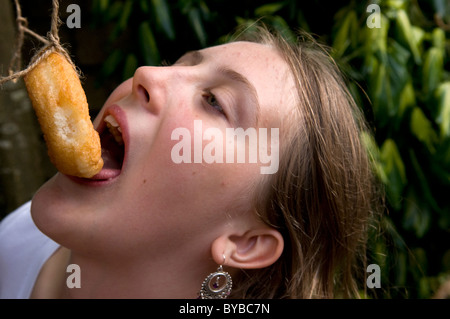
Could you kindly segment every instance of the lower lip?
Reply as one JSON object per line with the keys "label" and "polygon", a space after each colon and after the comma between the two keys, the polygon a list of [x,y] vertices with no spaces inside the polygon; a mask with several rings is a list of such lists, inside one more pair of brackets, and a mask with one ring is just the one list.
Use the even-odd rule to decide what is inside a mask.
{"label": "lower lip", "polygon": [[109,185],[114,183],[120,175],[115,176],[115,177],[104,179],[93,179],[83,178],[67,175],[65,175],[67,178],[76,183],[85,186],[97,187],[101,187]]}

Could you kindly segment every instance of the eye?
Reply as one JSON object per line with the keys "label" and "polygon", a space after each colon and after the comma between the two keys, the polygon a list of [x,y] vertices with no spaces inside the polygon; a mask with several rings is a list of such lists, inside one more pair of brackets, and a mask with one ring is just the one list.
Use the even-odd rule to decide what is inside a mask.
{"label": "eye", "polygon": [[225,115],[225,113],[220,103],[217,99],[215,95],[210,92],[205,92],[207,93],[203,94],[203,97],[207,103],[209,105],[224,115]]}

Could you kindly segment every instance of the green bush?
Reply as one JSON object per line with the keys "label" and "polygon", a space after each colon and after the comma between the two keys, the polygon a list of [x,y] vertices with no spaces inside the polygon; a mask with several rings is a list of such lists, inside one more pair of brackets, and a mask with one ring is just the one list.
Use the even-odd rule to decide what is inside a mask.
{"label": "green bush", "polygon": [[431,7],[412,1],[379,1],[380,11],[380,28],[369,28],[365,20],[357,17],[364,17],[366,6],[351,4],[338,12],[334,32],[334,56],[354,81],[351,85],[353,95],[366,112],[374,128],[375,140],[371,147],[373,157],[376,161],[378,175],[385,185],[388,213],[382,220],[385,242],[375,241],[374,245],[376,253],[373,257],[384,271],[383,276],[388,285],[383,292],[383,297],[401,297],[428,298],[446,280],[450,279],[450,203],[447,197],[449,192],[450,176],[450,89],[448,24],[450,13],[449,2],[433,1]]}

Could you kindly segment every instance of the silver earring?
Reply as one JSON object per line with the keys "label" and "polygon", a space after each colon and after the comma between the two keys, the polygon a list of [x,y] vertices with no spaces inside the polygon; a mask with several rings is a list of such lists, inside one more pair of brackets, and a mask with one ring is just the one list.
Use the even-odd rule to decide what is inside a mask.
{"label": "silver earring", "polygon": [[[224,271],[222,265],[220,265],[215,272],[208,275],[203,282],[199,294],[199,299],[226,299],[230,295],[232,287],[232,279],[229,273]],[[224,258],[225,263],[225,255]]]}

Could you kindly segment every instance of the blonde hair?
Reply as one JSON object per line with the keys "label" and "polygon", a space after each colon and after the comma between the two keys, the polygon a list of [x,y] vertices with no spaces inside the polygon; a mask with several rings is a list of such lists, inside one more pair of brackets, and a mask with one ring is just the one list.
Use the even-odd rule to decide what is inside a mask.
{"label": "blonde hair", "polygon": [[276,263],[267,268],[243,272],[236,281],[233,298],[314,298],[359,297],[358,283],[365,284],[365,280],[358,281],[354,273],[365,274],[365,252],[369,224],[373,214],[376,196],[374,180],[365,148],[361,141],[361,132],[366,130],[362,114],[349,93],[337,67],[326,51],[309,37],[294,43],[270,32],[264,27],[253,26],[252,31],[241,35],[238,39],[266,44],[276,48],[289,66],[296,83],[297,106],[295,114],[283,122],[284,132],[280,138],[280,163],[278,172],[267,179],[256,192],[255,206],[261,219],[269,225],[279,230],[284,237],[285,247],[282,255]]}

